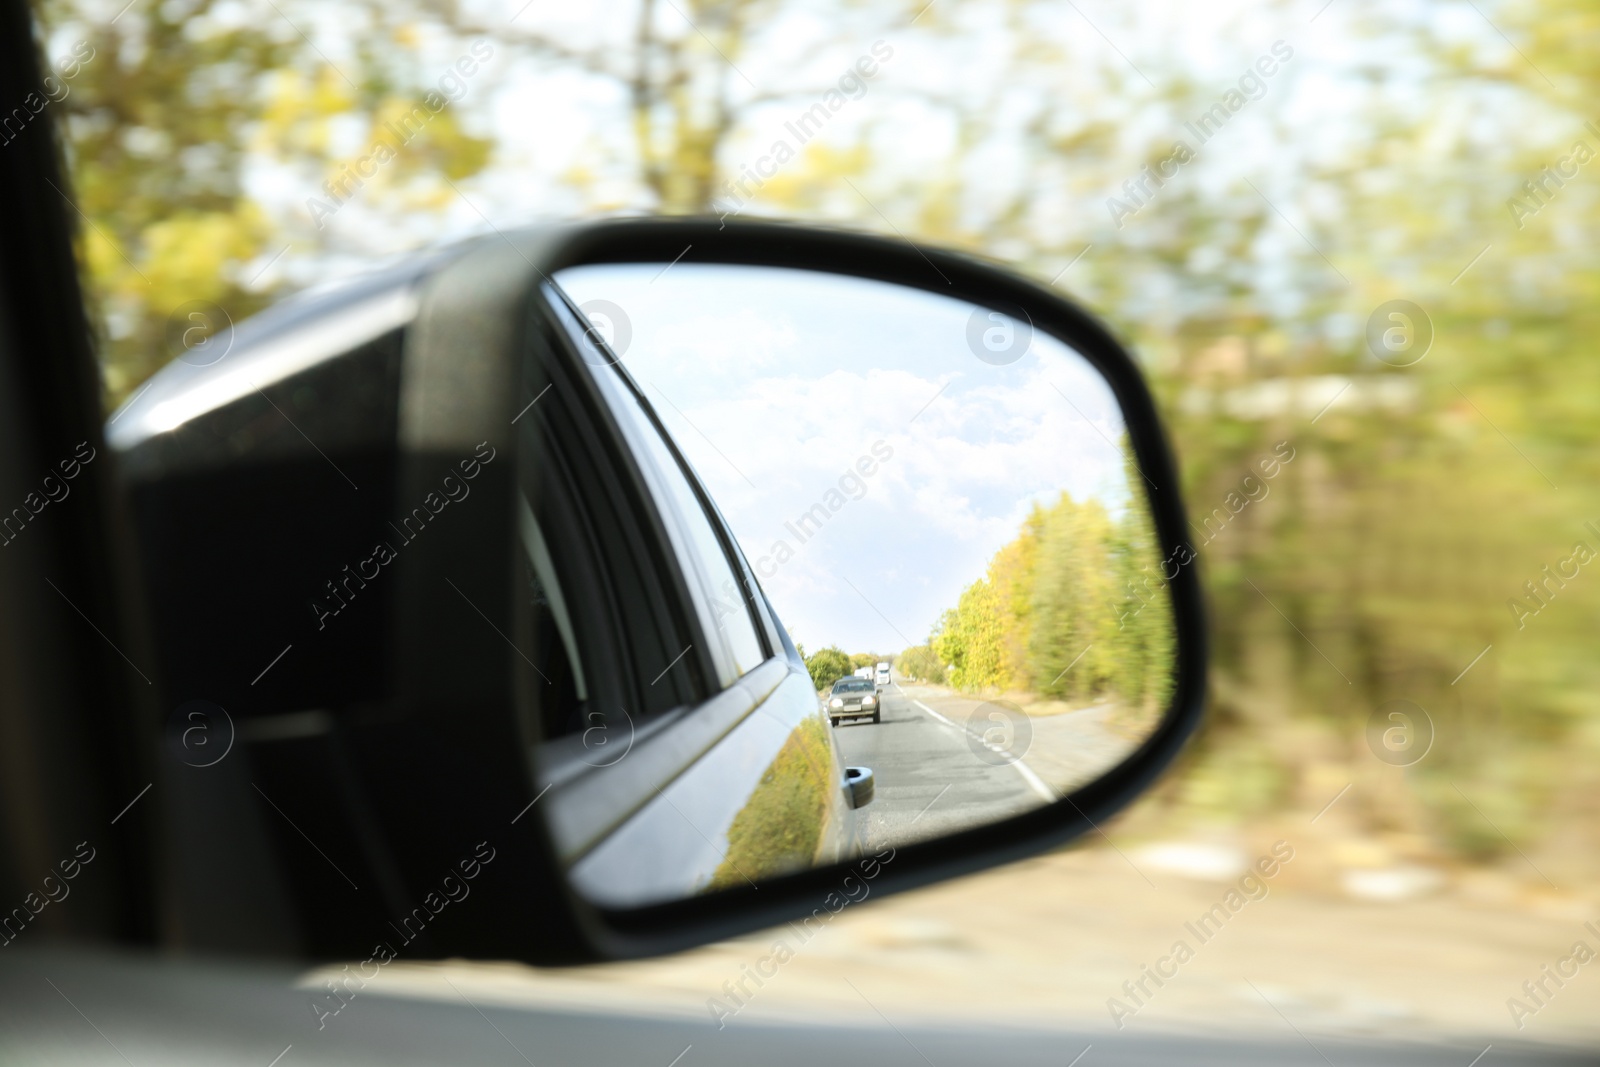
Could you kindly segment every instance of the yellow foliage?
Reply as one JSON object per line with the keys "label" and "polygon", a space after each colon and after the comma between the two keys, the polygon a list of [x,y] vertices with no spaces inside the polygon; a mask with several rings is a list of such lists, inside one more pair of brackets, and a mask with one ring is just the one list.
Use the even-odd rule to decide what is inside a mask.
{"label": "yellow foliage", "polygon": [[262,249],[269,228],[254,204],[244,201],[235,212],[185,213],[153,224],[144,230],[142,237],[143,252],[140,268],[149,281],[144,301],[158,314],[191,300],[218,300],[233,286],[226,275],[228,266],[253,259]]}
{"label": "yellow foliage", "polygon": [[819,716],[809,716],[794,729],[731,824],[728,833],[728,852],[706,887],[707,891],[732,887],[809,868],[814,861],[836,783],[829,779],[833,763],[828,729]]}
{"label": "yellow foliage", "polygon": [[[861,179],[871,172],[875,163],[866,147],[860,144],[840,150],[814,140],[803,148],[798,158],[781,167],[775,175],[763,183],[752,199],[768,203],[783,213],[795,215],[817,211],[824,198],[842,186],[842,178]],[[716,195],[725,196],[725,191],[719,188]]]}
{"label": "yellow foliage", "polygon": [[275,71],[271,77],[258,138],[258,148],[286,157],[303,156],[323,159],[332,151],[333,120],[356,110],[357,103],[348,84],[330,67],[322,66],[313,78],[293,69]]}

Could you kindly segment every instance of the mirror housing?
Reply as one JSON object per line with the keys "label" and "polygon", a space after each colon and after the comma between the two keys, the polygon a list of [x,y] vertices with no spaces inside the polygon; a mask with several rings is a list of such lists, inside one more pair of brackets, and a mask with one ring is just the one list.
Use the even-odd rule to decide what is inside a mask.
{"label": "mirror housing", "polygon": [[[154,680],[167,716],[159,787],[174,941],[199,948],[320,958],[371,958],[379,945],[402,957],[515,958],[540,965],[648,955],[685,948],[812,914],[851,876],[870,879],[877,893],[901,891],[1025,857],[1072,840],[1125,808],[1174,758],[1202,716],[1206,654],[1202,601],[1173,461],[1149,393],[1133,360],[1096,319],[1052,290],[970,256],[866,235],[772,222],[628,219],[496,233],[326,293],[295,298],[237,328],[215,369],[173,364],[114,416],[108,428],[134,524],[159,661]],[[630,909],[598,907],[571,886],[552,812],[533,761],[538,732],[522,713],[511,564],[518,521],[517,426],[548,388],[582,393],[558,368],[573,357],[570,324],[543,294],[559,270],[587,264],[678,262],[691,253],[694,261],[820,271],[904,285],[994,308],[1023,309],[1035,328],[1070,343],[1105,379],[1123,411],[1132,458],[1150,487],[1149,506],[1174,620],[1176,651],[1171,705],[1152,733],[1110,773],[1054,803],[985,827],[715,893]],[[847,783],[854,808],[873,799],[871,771]],[[614,767],[591,803],[631,786]],[[529,354],[548,360],[550,381],[529,380]]]}
{"label": "mirror housing", "polygon": [[846,774],[852,807],[859,810],[874,800],[875,790],[874,777],[871,769],[864,767],[847,767]]}

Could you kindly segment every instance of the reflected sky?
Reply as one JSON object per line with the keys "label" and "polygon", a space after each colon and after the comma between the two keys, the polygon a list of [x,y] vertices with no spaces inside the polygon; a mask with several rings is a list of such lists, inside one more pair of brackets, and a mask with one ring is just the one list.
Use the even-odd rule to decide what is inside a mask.
{"label": "reflected sky", "polygon": [[[1062,491],[1099,499],[1115,513],[1126,507],[1129,489],[1118,445],[1125,426],[1109,387],[1081,356],[1052,337],[1034,332],[1022,357],[1005,366],[978,359],[968,341],[973,305],[919,290],[814,272],[680,263],[663,272],[662,264],[600,265],[564,270],[556,278],[608,339],[624,347],[623,362],[642,385],[725,515],[791,632],[810,649],[835,642],[851,651],[891,651],[924,641],[942,613],[980,575],[993,552],[1013,538],[1033,502],[1053,500]],[[799,522],[822,503],[826,521]]]}

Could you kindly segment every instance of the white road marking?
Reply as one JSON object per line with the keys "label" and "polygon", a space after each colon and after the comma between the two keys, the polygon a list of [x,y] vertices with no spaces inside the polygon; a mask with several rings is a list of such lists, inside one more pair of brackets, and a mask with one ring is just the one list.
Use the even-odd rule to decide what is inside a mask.
{"label": "white road marking", "polygon": [[914,699],[911,701],[936,719],[948,725],[965,732],[965,728],[946,718],[941,714],[935,710],[919,700]]}
{"label": "white road marking", "polygon": [[[1021,776],[1027,785],[1037,793],[1048,803],[1054,803],[1058,798],[1046,783],[1019,757],[1010,764]],[[976,737],[966,727],[947,718],[926,704],[913,698],[912,702],[939,721],[964,733]]]}
{"label": "white road marking", "polygon": [[1054,803],[1058,798],[1046,783],[1030,768],[1019,758],[1011,765],[1018,771],[1030,787],[1048,803]]}

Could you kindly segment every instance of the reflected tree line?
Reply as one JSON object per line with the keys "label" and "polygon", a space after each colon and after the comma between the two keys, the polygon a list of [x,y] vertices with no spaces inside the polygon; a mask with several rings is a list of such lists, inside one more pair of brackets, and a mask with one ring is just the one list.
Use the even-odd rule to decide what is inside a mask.
{"label": "reflected tree line", "polygon": [[898,664],[908,676],[948,684],[965,692],[989,695],[1020,691],[1081,706],[1110,699],[1142,722],[1153,721],[1170,694],[1175,644],[1171,611],[1148,514],[1142,495],[1116,515],[1097,499],[1076,500],[1064,492],[1051,505],[1035,504],[1016,537],[994,554],[984,575],[965,588],[954,606],[945,611],[928,644],[903,652]]}

